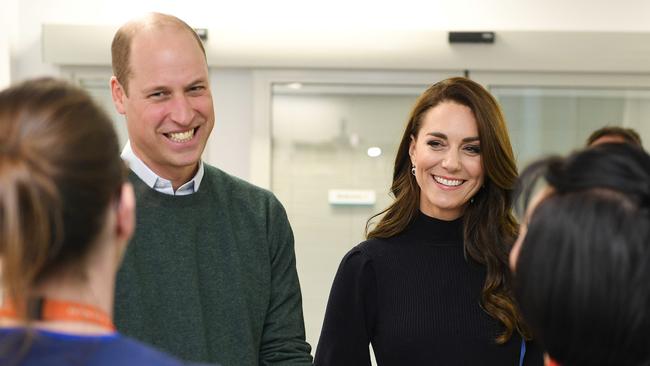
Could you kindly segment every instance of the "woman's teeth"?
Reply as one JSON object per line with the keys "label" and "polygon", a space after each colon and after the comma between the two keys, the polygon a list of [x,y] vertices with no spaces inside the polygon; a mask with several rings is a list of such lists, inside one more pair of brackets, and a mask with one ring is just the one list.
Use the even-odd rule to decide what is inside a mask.
{"label": "woman's teeth", "polygon": [[457,186],[463,183],[463,180],[450,179],[446,179],[438,176],[433,176],[434,180],[439,183],[448,186]]}

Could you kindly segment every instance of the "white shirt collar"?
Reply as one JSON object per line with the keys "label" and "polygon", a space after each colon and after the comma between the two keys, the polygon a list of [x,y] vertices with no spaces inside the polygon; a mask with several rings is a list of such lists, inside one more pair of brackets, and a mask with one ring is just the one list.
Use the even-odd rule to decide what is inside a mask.
{"label": "white shirt collar", "polygon": [[132,149],[129,141],[128,140],[121,154],[122,159],[127,163],[132,171],[149,187],[161,193],[172,195],[188,195],[194,193],[198,190],[204,174],[204,169],[202,161],[199,161],[199,169],[193,178],[189,181],[182,185],[174,192],[171,181],[159,176],[154,172],[139,158],[135,154]]}

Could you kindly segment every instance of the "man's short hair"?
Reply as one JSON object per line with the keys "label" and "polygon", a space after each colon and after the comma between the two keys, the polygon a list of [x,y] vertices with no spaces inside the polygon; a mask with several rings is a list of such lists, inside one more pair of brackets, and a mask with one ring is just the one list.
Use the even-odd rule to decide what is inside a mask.
{"label": "man's short hair", "polygon": [[606,126],[594,131],[588,138],[586,146],[591,146],[594,142],[604,136],[618,136],[622,138],[627,142],[637,146],[642,147],[642,142],[639,134],[634,130],[630,128],[626,128],[617,126]]}
{"label": "man's short hair", "polygon": [[205,58],[206,56],[205,49],[201,40],[193,28],[182,20],[174,16],[160,13],[152,13],[140,19],[130,21],[119,28],[114,37],[111,45],[112,67],[113,73],[128,96],[128,82],[132,74],[130,63],[131,44],[134,37],[140,30],[169,26],[188,31],[193,35]]}

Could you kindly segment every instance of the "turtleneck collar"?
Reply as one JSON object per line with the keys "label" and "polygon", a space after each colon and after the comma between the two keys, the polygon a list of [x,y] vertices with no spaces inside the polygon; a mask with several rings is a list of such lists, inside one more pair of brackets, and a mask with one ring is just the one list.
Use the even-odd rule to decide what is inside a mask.
{"label": "turtleneck collar", "polygon": [[463,217],[450,221],[442,220],[428,216],[419,211],[416,217],[406,230],[406,234],[415,236],[418,239],[428,243],[449,245],[450,244],[457,244],[462,245],[463,241]]}

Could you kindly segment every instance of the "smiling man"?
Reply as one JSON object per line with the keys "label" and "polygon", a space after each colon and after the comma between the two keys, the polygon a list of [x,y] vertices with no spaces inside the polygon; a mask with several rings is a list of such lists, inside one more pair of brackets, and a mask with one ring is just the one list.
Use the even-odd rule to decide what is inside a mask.
{"label": "smiling man", "polygon": [[201,161],[201,156],[215,121],[205,50],[199,38],[188,25],[176,17],[155,13],[126,24],[117,31],[112,44],[113,77],[110,82],[115,108],[126,118],[129,140],[122,155],[131,167],[130,179],[135,186],[137,201],[137,229],[118,276],[115,304],[115,321],[121,331],[191,361],[218,362],[224,365],[311,365],[310,347],[305,341],[300,289],[296,271],[292,232],[282,206],[271,193],[233,177]]}

